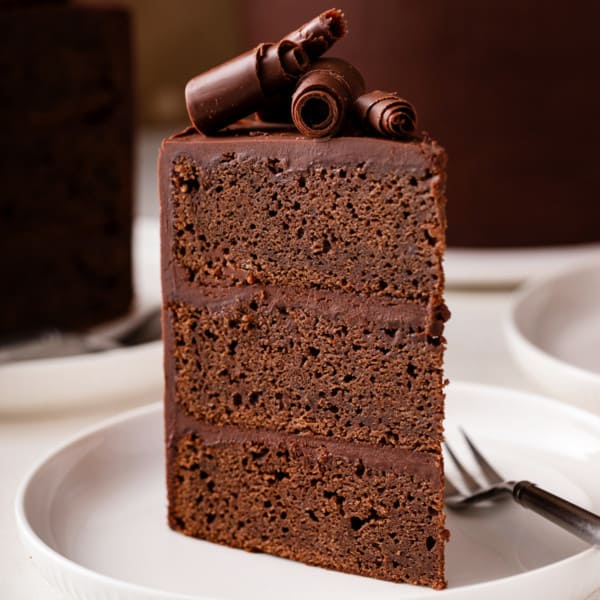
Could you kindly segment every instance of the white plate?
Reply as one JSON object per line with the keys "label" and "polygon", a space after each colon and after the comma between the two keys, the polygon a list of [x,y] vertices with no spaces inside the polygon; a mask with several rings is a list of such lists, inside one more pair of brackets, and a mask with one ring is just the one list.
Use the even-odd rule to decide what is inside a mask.
{"label": "white plate", "polygon": [[[35,468],[20,488],[16,503],[18,529],[27,553],[34,563],[59,590],[81,600],[129,600],[209,598],[259,600],[326,597],[332,600],[385,599],[531,599],[559,600],[582,599],[600,585],[600,552],[515,504],[507,503],[496,511],[447,516],[452,536],[447,553],[448,590],[441,592],[328,571],[265,555],[248,553],[186,537],[167,529],[162,412],[160,405],[152,405],[113,420],[82,435],[56,451]],[[456,382],[449,386],[447,432],[458,449],[457,424],[465,426],[500,470],[517,479],[526,477],[596,512],[600,511],[600,485],[596,477],[600,467],[600,419],[557,402],[511,390]]]}
{"label": "white plate", "polygon": [[511,308],[505,327],[510,347],[523,371],[544,390],[551,395],[584,408],[600,413],[600,261],[595,261],[531,284],[519,294]]}
{"label": "white plate", "polygon": [[600,244],[589,244],[508,249],[460,248],[451,247],[447,249],[444,265],[447,285],[451,287],[513,287],[533,278],[553,272],[558,268],[564,268],[581,261],[600,257]]}
{"label": "white plate", "polygon": [[[139,402],[162,386],[162,343],[157,341],[132,347],[96,353],[48,359],[31,360],[0,365],[0,414],[40,411],[54,411],[130,401],[134,399]],[[159,229],[157,220],[139,219],[135,224],[133,235],[133,269],[135,297],[134,314],[161,304],[159,254]]]}

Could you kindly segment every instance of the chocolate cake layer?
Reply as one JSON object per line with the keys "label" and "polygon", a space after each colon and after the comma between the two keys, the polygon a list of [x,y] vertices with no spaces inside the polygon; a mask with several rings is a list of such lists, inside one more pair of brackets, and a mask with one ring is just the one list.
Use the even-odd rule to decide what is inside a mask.
{"label": "chocolate cake layer", "polygon": [[84,328],[124,314],[130,307],[132,296],[130,243],[132,212],[132,115],[133,111],[129,14],[124,10],[46,2],[36,6],[17,5],[0,10],[0,65],[1,79],[0,144],[0,279],[4,288],[0,304],[0,335],[42,328]]}
{"label": "chocolate cake layer", "polygon": [[165,324],[175,352],[168,357],[169,369],[173,369],[175,389],[173,400],[201,421],[222,425],[232,424],[387,445],[438,451],[443,431],[442,361],[444,344],[441,334],[447,313],[443,309],[431,314],[430,308],[377,297],[366,299],[343,293],[264,288],[256,285],[222,291],[220,298],[201,298],[197,289],[195,302],[170,302]]}
{"label": "chocolate cake layer", "polygon": [[248,130],[225,138],[203,138],[192,133],[168,140],[163,147],[161,181],[163,197],[173,193],[168,225],[166,250],[186,271],[188,281],[200,286],[244,285],[251,283],[286,286],[292,281],[320,289],[339,289],[364,295],[386,295],[428,303],[430,296],[440,299],[444,285],[440,261],[444,247],[444,152],[433,142],[396,143],[392,141],[368,138],[335,138],[321,144],[289,133],[249,135]]}
{"label": "chocolate cake layer", "polygon": [[315,438],[233,428],[216,428],[187,421],[169,427],[169,520],[171,527],[188,535],[252,551],[265,552],[327,568],[394,581],[423,584],[438,588],[445,587],[443,571],[443,548],[447,537],[444,522],[440,456],[393,449],[382,449]]}

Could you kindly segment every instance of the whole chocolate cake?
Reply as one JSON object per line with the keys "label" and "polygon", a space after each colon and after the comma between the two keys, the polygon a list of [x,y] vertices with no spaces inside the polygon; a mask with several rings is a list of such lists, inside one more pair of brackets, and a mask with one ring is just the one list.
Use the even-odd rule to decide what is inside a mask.
{"label": "whole chocolate cake", "polygon": [[[600,45],[597,24],[600,19],[600,4],[594,0],[572,0],[567,11],[551,10],[535,0],[422,0],[344,0],[342,7],[351,23],[351,34],[340,41],[339,51],[366,75],[367,86],[399,90],[418,106],[423,129],[433,132],[449,153],[449,172],[448,242],[450,246],[501,247],[600,242],[600,204],[597,197],[596,171],[600,155],[596,141],[600,135],[597,101],[600,94],[600,72],[597,67]],[[269,38],[306,18],[323,5],[319,0],[280,0],[274,12],[272,0],[254,0],[240,5],[240,25],[248,45]]]}
{"label": "whole chocolate cake", "polygon": [[130,243],[132,210],[132,90],[129,16],[125,10],[74,6],[67,3],[7,3],[0,3],[0,65],[1,77],[0,159],[0,279],[4,288],[0,301],[0,335],[49,328],[80,329],[126,313],[132,300]]}
{"label": "whole chocolate cake", "polygon": [[[341,62],[310,59],[323,78],[313,76],[297,84],[298,93],[313,93],[294,117],[304,119],[308,134],[255,121],[242,123],[207,137],[191,128],[162,142],[159,171],[161,200],[165,359],[165,402],[169,525],[181,533],[251,551],[265,552],[319,566],[394,581],[444,587],[445,519],[441,447],[444,411],[443,330],[448,314],[443,298],[442,256],[445,248],[445,152],[428,138],[401,141],[367,136],[354,129],[352,134],[317,139],[317,130],[330,119],[324,104],[338,100],[332,78],[361,95],[361,83]],[[206,89],[199,80],[188,86],[188,106],[196,126],[211,127],[222,110],[200,111]],[[377,113],[382,99],[376,94],[367,98],[365,113]],[[206,79],[210,84],[219,74],[213,71]],[[244,54],[234,68],[250,59]]]}

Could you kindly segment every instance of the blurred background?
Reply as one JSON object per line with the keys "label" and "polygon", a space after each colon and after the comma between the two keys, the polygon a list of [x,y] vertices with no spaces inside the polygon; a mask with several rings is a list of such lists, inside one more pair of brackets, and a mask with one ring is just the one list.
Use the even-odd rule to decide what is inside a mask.
{"label": "blurred background", "polygon": [[195,75],[232,57],[243,50],[242,25],[239,19],[241,0],[129,0],[100,2],[95,0],[81,2],[88,5],[117,5],[126,7],[131,13],[136,87],[136,110],[138,122],[146,126],[178,128],[187,122],[183,91],[186,82]]}

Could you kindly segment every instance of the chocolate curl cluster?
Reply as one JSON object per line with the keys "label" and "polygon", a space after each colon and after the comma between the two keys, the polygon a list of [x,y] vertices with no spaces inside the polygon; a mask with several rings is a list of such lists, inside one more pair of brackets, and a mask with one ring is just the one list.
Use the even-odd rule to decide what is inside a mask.
{"label": "chocolate curl cluster", "polygon": [[292,120],[299,132],[308,137],[316,137],[335,136],[345,124],[354,101],[365,91],[365,83],[360,73],[349,63],[343,60],[335,58],[318,59],[300,79],[292,96],[291,111]]}
{"label": "chocolate curl cluster", "polygon": [[327,49],[347,31],[343,13],[335,8],[321,14],[276,44],[266,43],[206,72],[195,77],[188,82],[185,89],[186,106],[191,122],[200,133],[211,134],[267,105],[280,93],[290,90],[300,75],[307,70],[311,62]]}
{"label": "chocolate curl cluster", "polygon": [[394,92],[385,92],[376,90],[360,96],[355,102],[354,108],[362,124],[379,134],[388,137],[398,139],[409,139],[413,137],[417,122],[417,115],[413,106]]}

